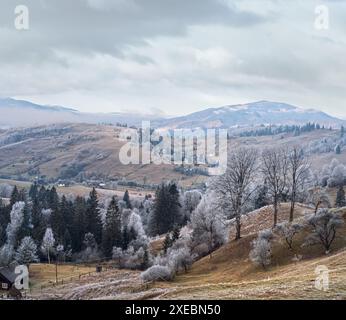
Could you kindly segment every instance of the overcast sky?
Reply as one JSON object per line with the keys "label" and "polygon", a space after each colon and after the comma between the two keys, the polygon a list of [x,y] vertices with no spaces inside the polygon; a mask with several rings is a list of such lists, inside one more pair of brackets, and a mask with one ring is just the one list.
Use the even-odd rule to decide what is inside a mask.
{"label": "overcast sky", "polygon": [[[334,115],[346,117],[346,1],[278,0],[22,0],[17,4],[26,4],[29,10],[30,28],[25,31],[16,31],[14,24],[16,0],[0,0],[0,96],[26,99],[39,103],[70,106],[82,111],[95,112],[134,111],[149,113],[164,113],[170,115],[184,114],[211,107],[262,100],[269,100],[285,102],[308,108],[317,108]],[[315,29],[316,6],[322,4],[329,8],[330,25],[328,31]]]}

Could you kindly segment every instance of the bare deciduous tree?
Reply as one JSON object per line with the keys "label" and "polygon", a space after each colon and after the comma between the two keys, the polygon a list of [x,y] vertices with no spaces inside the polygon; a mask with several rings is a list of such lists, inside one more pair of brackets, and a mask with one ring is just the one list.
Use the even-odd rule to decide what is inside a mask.
{"label": "bare deciduous tree", "polygon": [[231,211],[229,215],[235,218],[236,226],[236,240],[240,239],[241,235],[241,215],[243,214],[243,210],[249,199],[253,191],[251,187],[255,176],[257,160],[257,151],[251,148],[242,148],[229,155],[227,171],[224,175],[220,176],[213,182],[212,187],[219,198],[219,204],[224,207],[226,207]]}
{"label": "bare deciduous tree", "polygon": [[328,254],[330,250],[331,246],[335,239],[337,230],[339,228],[344,224],[344,220],[342,216],[338,214],[332,212],[331,210],[323,208],[318,210],[317,214],[312,214],[307,217],[307,222],[312,228],[312,232],[307,238],[305,244],[309,244],[312,245],[318,243],[322,244],[325,249],[326,254]]}
{"label": "bare deciduous tree", "polygon": [[293,147],[290,151],[288,157],[288,161],[289,185],[291,202],[290,207],[290,212],[289,221],[292,222],[294,218],[294,212],[295,206],[297,199],[298,193],[303,190],[308,178],[309,171],[310,165],[309,161],[304,157],[303,150],[298,147]]}
{"label": "bare deciduous tree", "polygon": [[314,208],[314,213],[316,214],[320,207],[323,205],[327,206],[328,208],[331,207],[331,204],[327,193],[325,189],[320,187],[319,187],[309,190],[310,193],[308,201]]}
{"label": "bare deciduous tree", "polygon": [[269,149],[264,151],[262,157],[262,173],[267,183],[268,187],[269,194],[271,195],[274,209],[274,228],[277,224],[278,206],[282,195],[284,191],[287,186],[287,182],[288,172],[289,163],[287,150],[282,148],[278,149]]}

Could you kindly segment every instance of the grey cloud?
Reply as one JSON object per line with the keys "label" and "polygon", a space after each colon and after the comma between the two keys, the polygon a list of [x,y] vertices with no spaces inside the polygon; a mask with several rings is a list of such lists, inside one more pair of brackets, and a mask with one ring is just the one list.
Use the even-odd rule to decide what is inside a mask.
{"label": "grey cloud", "polygon": [[21,60],[25,56],[29,59],[42,54],[46,57],[51,54],[54,49],[88,53],[99,52],[119,55],[122,48],[127,45],[140,45],[145,43],[146,39],[162,36],[180,36],[185,34],[189,26],[215,24],[221,24],[233,26],[245,27],[263,22],[262,17],[253,13],[237,10],[236,6],[227,6],[224,2],[216,0],[164,0],[112,0],[24,0],[20,2],[28,7],[30,12],[30,30],[23,33],[13,30],[14,6],[13,1],[6,0],[1,3],[0,21],[2,21],[1,26],[11,33],[9,42],[13,48],[21,46],[26,50],[14,50],[8,53],[13,59],[18,55]]}

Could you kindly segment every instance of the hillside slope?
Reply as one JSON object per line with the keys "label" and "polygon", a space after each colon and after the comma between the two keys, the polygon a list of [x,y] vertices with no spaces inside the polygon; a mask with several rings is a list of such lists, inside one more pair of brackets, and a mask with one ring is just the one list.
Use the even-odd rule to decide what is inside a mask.
{"label": "hillside slope", "polygon": [[[112,270],[86,277],[78,282],[73,282],[60,286],[33,292],[33,298],[79,299],[346,299],[346,226],[344,226],[332,248],[332,252],[328,255],[324,255],[324,251],[320,246],[306,247],[300,247],[306,235],[304,232],[297,237],[293,244],[293,251],[289,251],[284,243],[274,241],[272,265],[265,270],[259,267],[255,267],[248,258],[252,240],[256,237],[257,230],[246,228],[242,239],[238,241],[231,241],[214,252],[211,258],[207,256],[196,262],[188,272],[178,275],[173,282],[158,282],[154,284],[143,284],[139,278],[139,272],[123,270]],[[320,291],[315,288],[315,268],[322,265],[329,269],[330,282],[328,291]],[[261,229],[271,224],[271,216],[267,213],[267,207],[254,213],[255,218],[253,225],[263,219]],[[279,213],[280,219],[285,220],[287,205],[283,205]],[[302,206],[297,211],[297,219],[301,218],[305,211]],[[346,207],[341,213],[346,217]],[[297,255],[302,256],[297,259]]]}
{"label": "hillside slope", "polygon": [[[158,183],[164,180],[177,180],[183,185],[197,184],[205,181],[206,177],[197,175],[189,176],[176,171],[173,165],[122,165],[119,160],[119,150],[127,142],[121,135],[122,128],[108,125],[72,124],[57,124],[32,128],[14,129],[0,131],[0,177],[16,180],[28,180],[32,181],[37,177],[43,177],[47,180],[70,179],[80,182],[86,179],[102,180],[106,179],[111,180],[124,179],[141,183]],[[229,152],[240,146],[246,146],[258,148],[259,152],[270,146],[289,146],[298,145],[307,148],[311,142],[329,140],[334,141],[339,135],[339,131],[321,130],[316,131],[302,134],[298,136],[291,134],[256,137],[232,137],[229,142]],[[341,163],[346,163],[346,153],[343,149],[341,155],[336,155],[335,152],[315,153],[311,155],[313,167],[320,169],[324,164],[328,164],[333,158],[337,158]]]}

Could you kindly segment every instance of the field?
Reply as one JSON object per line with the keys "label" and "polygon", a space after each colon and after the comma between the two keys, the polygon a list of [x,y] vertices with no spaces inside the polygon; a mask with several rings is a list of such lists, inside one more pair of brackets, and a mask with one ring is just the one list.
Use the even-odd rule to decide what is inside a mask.
{"label": "field", "polygon": [[[30,280],[31,289],[35,290],[36,289],[46,286],[50,286],[56,282],[56,264],[31,264],[29,268]],[[95,272],[95,267],[90,266],[76,265],[72,265],[64,264],[57,266],[57,275],[59,283],[66,281],[71,281],[71,278],[79,278],[79,276],[86,275],[91,272]]]}

